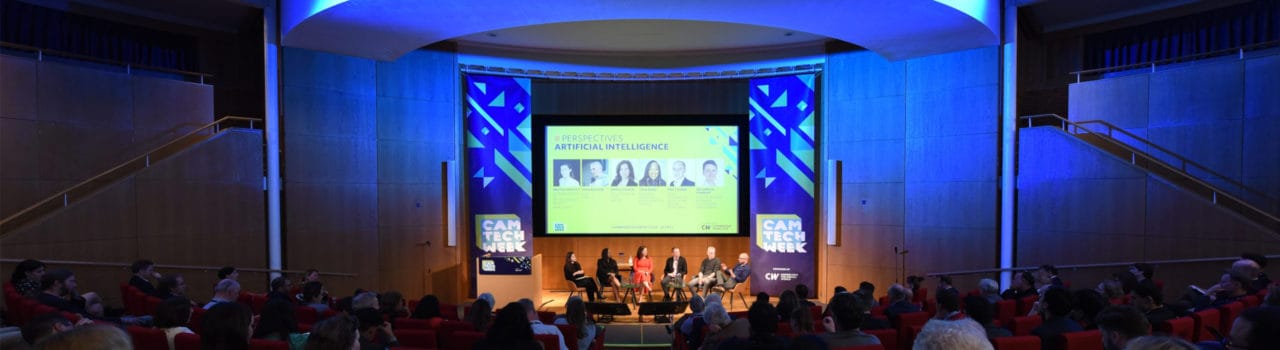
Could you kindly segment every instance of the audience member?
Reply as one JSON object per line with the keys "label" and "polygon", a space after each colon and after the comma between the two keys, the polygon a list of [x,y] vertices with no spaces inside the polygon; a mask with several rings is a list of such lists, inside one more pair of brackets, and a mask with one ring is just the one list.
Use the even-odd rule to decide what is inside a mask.
{"label": "audience member", "polygon": [[958,296],[960,294],[958,290],[953,286],[953,281],[951,277],[943,275],[938,277],[938,284],[934,296],[940,295],[945,292],[953,293]]}
{"label": "audience member", "polygon": [[909,292],[913,293],[917,290],[919,290],[923,287],[922,284],[924,282],[924,278],[919,276],[912,275],[907,277],[906,282],[906,286]]}
{"label": "audience member", "polygon": [[794,291],[788,290],[784,290],[779,298],[779,301],[776,307],[776,312],[779,316],[779,321],[786,322],[790,321],[792,311],[800,307],[797,295]]}
{"label": "audience member", "polygon": [[489,303],[490,307],[496,307],[496,303],[494,297],[491,293],[487,292],[483,292],[485,293],[482,293],[477,296],[477,300],[484,300]]}
{"label": "audience member", "polygon": [[937,310],[933,318],[944,320],[957,320],[967,317],[959,310],[959,295],[957,290],[952,289],[939,289],[937,296],[935,300],[937,304]]}
{"label": "audience member", "polygon": [[994,325],[994,311],[993,304],[989,302],[987,298],[980,296],[969,296],[964,299],[964,306],[965,314],[984,328],[987,338],[995,338],[1012,336],[1010,330]]}
{"label": "audience member", "polygon": [[890,305],[886,308],[884,312],[886,316],[891,322],[896,319],[898,315],[904,313],[917,312],[921,311],[920,307],[910,302],[909,299],[908,291],[903,285],[893,284],[888,291],[889,301]]}
{"label": "audience member", "polygon": [[210,301],[202,308],[208,309],[219,303],[236,302],[241,290],[240,284],[236,280],[228,279],[223,279],[216,284],[214,290],[214,295]]}
{"label": "audience member", "polygon": [[348,316],[340,316],[338,317],[331,317],[320,321],[314,325],[307,338],[304,349],[307,350],[360,350],[358,325],[357,321]]}
{"label": "audience member", "polygon": [[17,264],[12,272],[10,282],[19,294],[28,297],[33,297],[42,292],[40,286],[42,277],[46,271],[46,265],[39,261],[31,259],[26,259]]}
{"label": "audience member", "polygon": [[1143,336],[1129,340],[1128,345],[1122,349],[1129,350],[1199,350],[1196,346],[1182,339],[1163,336]]}
{"label": "audience member", "polygon": [[794,291],[796,294],[798,303],[797,305],[805,307],[811,307],[816,305],[808,299],[812,297],[810,294],[810,291],[807,285],[802,283],[798,284],[794,287]]}
{"label": "audience member", "polygon": [[859,310],[863,311],[863,316],[860,329],[865,330],[871,330],[888,329],[892,328],[887,318],[881,317],[874,317],[871,313],[872,306],[871,302],[874,298],[868,294],[863,294],[861,291],[853,293],[844,293],[846,294],[850,294],[855,297],[854,299],[857,304]]}
{"label": "audience member", "polygon": [[[725,308],[719,303],[708,303],[704,310],[704,320],[706,321],[708,330],[704,336],[701,349],[706,350],[714,350],[718,349],[727,342],[737,338],[746,338],[750,336],[751,328],[748,319],[742,318],[731,320]],[[729,346],[725,349],[731,349]]]}
{"label": "audience member", "polygon": [[361,350],[368,350],[372,349],[385,350],[400,344],[392,331],[391,323],[387,321],[383,318],[383,314],[374,308],[364,308],[355,311],[356,318],[358,322],[359,336],[359,341]]}
{"label": "audience member", "polygon": [[839,285],[834,288],[833,293],[834,294],[848,293],[848,290],[844,287]]}
{"label": "audience member", "polygon": [[1243,311],[1235,320],[1227,338],[1226,347],[1230,349],[1247,349],[1252,350],[1273,349],[1280,349],[1280,308],[1272,307],[1255,307]]}
{"label": "audience member", "polygon": [[747,317],[750,328],[749,336],[745,339],[740,337],[731,339],[723,343],[720,347],[730,349],[775,349],[779,350],[787,348],[787,339],[777,336],[778,314],[775,308],[770,303],[755,303],[749,308]]}
{"label": "audience member", "polygon": [[1213,308],[1217,308],[1240,299],[1248,294],[1245,288],[1250,282],[1248,276],[1235,270],[1223,274],[1218,284],[1215,285],[1206,290],[1204,294],[1200,295],[1193,295],[1192,300],[1192,306],[1196,311],[1200,310]]}
{"label": "audience member", "polygon": [[295,307],[293,303],[280,299],[268,299],[264,305],[260,314],[257,326],[253,333],[253,338],[258,339],[264,339],[282,341],[290,341],[291,334],[298,332],[298,324],[295,314]]}
{"label": "audience member", "polygon": [[577,344],[577,349],[589,349],[596,336],[598,330],[595,324],[590,321],[585,309],[585,304],[580,297],[575,296],[568,299],[566,303],[566,313],[563,318],[558,318],[554,323],[557,325],[569,325],[576,330],[575,334],[569,335]]}
{"label": "audience member", "polygon": [[477,299],[472,304],[466,313],[464,321],[472,325],[474,331],[481,332],[487,331],[493,321],[492,318],[493,311],[489,302],[484,299]]}
{"label": "audience member", "polygon": [[1094,290],[1082,289],[1072,292],[1073,308],[1071,317],[1086,330],[1096,329],[1094,322],[1098,313],[1104,308],[1111,305],[1107,299],[1101,294]]}
{"label": "audience member", "polygon": [[[1140,284],[1138,280],[1131,271],[1118,271],[1113,273],[1111,281],[1118,283],[1120,290],[1120,296],[1122,297],[1132,291],[1136,286]],[[1105,289],[1105,285],[1101,288]]]}
{"label": "audience member", "polygon": [[[60,313],[54,312],[51,312],[39,315],[27,321],[22,330],[22,337],[27,344],[33,345],[42,339],[52,335],[70,330],[76,326],[68,319]],[[81,319],[86,324],[92,324],[86,319]]]}
{"label": "audience member", "polygon": [[1138,285],[1145,285],[1156,291],[1160,290],[1154,282],[1153,278],[1154,274],[1154,267],[1146,263],[1134,263],[1129,268],[1129,272],[1134,276],[1138,283]]}
{"label": "audience member", "polygon": [[1257,269],[1255,273],[1251,275],[1252,279],[1250,283],[1251,287],[1250,289],[1255,291],[1255,292],[1267,289],[1272,283],[1268,276],[1263,271],[1267,264],[1268,259],[1264,255],[1253,253],[1242,253],[1242,259],[1249,260],[1253,262]]}
{"label": "audience member", "polygon": [[1050,287],[1044,294],[1044,298],[1037,305],[1043,321],[1040,326],[1032,330],[1032,334],[1041,337],[1042,349],[1061,349],[1061,340],[1057,336],[1063,333],[1082,331],[1081,325],[1069,317],[1073,307],[1069,294],[1065,289],[1057,287]]}
{"label": "audience member", "polygon": [[439,320],[443,318],[443,316],[440,310],[440,303],[438,297],[430,294],[428,295],[424,295],[416,306],[410,317],[414,319],[435,320]]}
{"label": "audience member", "polygon": [[219,280],[225,280],[229,279],[238,282],[239,272],[235,267],[229,266],[224,266],[217,272],[217,276]]}
{"label": "audience member", "polygon": [[916,337],[912,348],[916,350],[993,350],[992,344],[986,337],[982,326],[970,319],[948,320],[932,319],[927,322]]}
{"label": "audience member", "polygon": [[870,307],[876,307],[880,306],[878,301],[875,297],[875,285],[870,282],[866,281],[860,282],[858,290],[855,292],[861,293],[863,297],[867,298],[870,302]]}
{"label": "audience member", "polygon": [[833,296],[827,306],[826,312],[823,318],[823,326],[826,332],[820,336],[833,348],[848,347],[875,344],[880,344],[877,337],[861,332],[861,328],[864,317],[868,316],[862,309],[857,296],[851,293],[841,293]]}
{"label": "audience member", "polygon": [[1041,265],[1038,269],[1034,271],[1033,275],[1036,279],[1036,289],[1042,293],[1051,287],[1056,287],[1063,288],[1064,284],[1058,276],[1058,270],[1052,265],[1045,264],[1047,265]]}
{"label": "audience member", "polygon": [[705,322],[703,318],[703,312],[706,304],[702,296],[696,294],[691,297],[689,306],[691,312],[683,316],[674,322],[675,330],[681,332],[685,337],[688,342],[695,331],[700,331]]}
{"label": "audience member", "polygon": [[157,296],[157,290],[149,279],[160,279],[160,274],[154,271],[154,264],[151,260],[142,259],[134,261],[130,268],[133,274],[130,279],[129,284],[143,293],[152,296]]}
{"label": "audience member", "polygon": [[994,305],[1003,299],[1000,293],[999,286],[997,282],[991,279],[984,278],[984,279],[979,280],[978,287],[982,297],[986,299],[990,305]]}
{"label": "audience member", "polygon": [[202,329],[199,333],[203,350],[244,350],[249,348],[250,330],[253,315],[249,307],[239,303],[219,303],[205,312],[202,321]]}
{"label": "audience member", "polygon": [[513,301],[499,310],[492,326],[487,330],[486,337],[473,348],[479,350],[543,350],[541,344],[535,340],[527,312],[522,304]]}
{"label": "audience member", "polygon": [[1163,296],[1153,287],[1143,284],[1139,284],[1130,294],[1130,304],[1145,315],[1147,320],[1150,325],[1159,325],[1163,322],[1178,317],[1174,310],[1163,305]]}
{"label": "audience member", "polygon": [[1122,283],[1120,280],[1114,278],[1112,279],[1108,279],[1101,282],[1097,285],[1094,291],[1107,300],[1120,299],[1126,294]]}
{"label": "audience member", "polygon": [[359,292],[351,299],[351,311],[354,312],[364,309],[377,309],[380,304],[378,299],[379,299],[377,294],[372,292]]}
{"label": "audience member", "polygon": [[409,311],[405,300],[402,294],[396,291],[387,291],[379,297],[380,303],[379,312],[383,314],[384,318],[390,322],[394,322],[396,319],[409,316]]}
{"label": "audience member", "polygon": [[323,292],[323,286],[321,282],[315,281],[310,282],[305,282],[303,285],[300,301],[301,305],[315,309],[319,313],[323,313],[329,309],[329,305],[322,300]]}
{"label": "audience member", "polygon": [[316,269],[309,269],[304,272],[304,276],[303,283],[314,282],[320,282],[320,272]]}
{"label": "audience member", "polygon": [[162,300],[166,300],[175,297],[185,297],[185,293],[187,289],[187,285],[185,284],[185,280],[181,274],[169,274],[160,278],[156,288],[156,296]]}
{"label": "audience member", "polygon": [[1035,282],[1033,274],[1027,271],[1016,271],[1011,281],[1011,285],[1009,289],[1001,293],[1001,297],[1006,300],[1015,300],[1036,294],[1036,290],[1033,283]]}
{"label": "audience member", "polygon": [[281,299],[292,302],[294,298],[289,296],[292,283],[286,276],[282,275],[272,279],[269,284],[269,291],[266,296],[269,299]]}
{"label": "audience member", "polygon": [[154,315],[154,326],[164,331],[170,350],[175,349],[174,340],[177,335],[185,333],[190,334],[195,333],[186,326],[190,321],[192,310],[191,302],[184,297],[176,296],[165,300],[157,306]]}
{"label": "audience member", "polygon": [[791,314],[789,323],[793,334],[798,335],[815,333],[815,327],[813,319],[813,315],[811,309],[807,307],[799,307],[792,311]]}
{"label": "audience member", "polygon": [[1255,285],[1261,272],[1261,267],[1256,261],[1248,259],[1241,259],[1234,262],[1230,268],[1229,273],[1239,275],[1243,281],[1241,288],[1248,294],[1253,294],[1265,288],[1269,281],[1265,282],[1267,284]]}
{"label": "audience member", "polygon": [[116,326],[104,325],[91,325],[83,327],[77,327],[70,330],[45,337],[34,345],[34,349],[39,350],[129,350],[133,348],[131,338],[122,330]]}
{"label": "audience member", "polygon": [[84,309],[83,303],[73,302],[71,299],[79,297],[76,294],[77,281],[75,276],[71,271],[64,269],[57,269],[46,272],[42,277],[41,282],[41,289],[43,292],[36,297],[36,300],[42,304],[52,307],[58,310],[83,315],[88,315]]}
{"label": "audience member", "polygon": [[542,323],[539,318],[535,307],[533,303],[530,299],[520,299],[518,302],[524,309],[531,328],[534,334],[541,334],[556,335],[558,339],[560,350],[566,350],[568,349],[564,340],[564,335],[560,332],[558,328],[553,325],[547,325]]}
{"label": "audience member", "polygon": [[1151,325],[1143,314],[1136,307],[1122,306],[1110,306],[1098,313],[1096,320],[1097,327],[1102,335],[1103,345],[1104,350],[1117,350],[1124,349],[1129,341],[1136,338],[1149,335],[1151,331]]}

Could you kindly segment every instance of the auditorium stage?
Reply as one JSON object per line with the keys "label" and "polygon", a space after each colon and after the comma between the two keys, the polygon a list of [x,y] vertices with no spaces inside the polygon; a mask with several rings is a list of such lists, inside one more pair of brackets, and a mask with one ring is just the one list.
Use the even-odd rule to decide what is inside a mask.
{"label": "auditorium stage", "polygon": [[[615,316],[611,322],[603,322],[598,324],[606,328],[605,337],[605,348],[660,348],[665,349],[670,347],[673,336],[668,331],[669,322],[657,323],[652,315],[645,315],[642,323],[637,313],[638,307],[627,303],[633,315],[625,316]],[[550,311],[559,314],[565,313],[565,305],[570,293],[563,290],[544,290],[541,311]],[[747,310],[746,305],[735,296],[733,303],[736,307],[729,308],[730,312]],[[617,303],[610,292],[606,292],[606,302]],[[672,318],[677,318],[681,315],[690,311],[686,308],[683,312],[677,314]],[[657,292],[654,299],[661,300],[662,296],[661,292]],[[728,299],[723,302],[728,307]]]}

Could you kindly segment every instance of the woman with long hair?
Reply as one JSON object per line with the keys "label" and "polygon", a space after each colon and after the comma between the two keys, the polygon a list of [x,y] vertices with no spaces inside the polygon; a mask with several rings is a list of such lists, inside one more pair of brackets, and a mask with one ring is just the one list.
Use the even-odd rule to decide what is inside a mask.
{"label": "woman with long hair", "polygon": [[517,302],[511,302],[499,311],[495,320],[486,333],[486,337],[475,345],[473,349],[514,350],[541,350],[542,346],[534,337],[524,306]]}
{"label": "woman with long hair", "polygon": [[607,248],[603,248],[601,258],[597,260],[597,280],[605,285],[612,286],[614,299],[619,300],[618,291],[621,285],[618,276],[619,271],[617,263],[610,255],[610,250]]}
{"label": "woman with long hair", "polygon": [[586,275],[580,264],[577,260],[576,255],[573,251],[569,251],[566,256],[566,261],[563,269],[565,279],[572,282],[576,286],[586,288],[589,300],[594,302],[598,295],[599,291],[596,282]]}
{"label": "woman with long hair", "polygon": [[639,186],[666,186],[666,182],[662,177],[659,163],[655,160],[651,160],[646,166],[645,176],[639,181]]}
{"label": "woman with long hair", "polygon": [[493,321],[492,309],[491,304],[485,299],[482,298],[475,300],[468,310],[465,316],[464,321],[470,324],[474,327],[474,331],[485,332],[489,329]]}
{"label": "woman with long hair", "polygon": [[15,288],[19,294],[29,297],[33,297],[41,292],[40,283],[46,269],[46,265],[38,260],[27,259],[20,262],[14,269],[11,276],[10,282]]}
{"label": "woman with long hair", "polygon": [[652,273],[653,263],[651,258],[649,257],[647,247],[641,245],[637,251],[633,264],[633,283],[640,285],[642,290],[647,296],[652,290]]}
{"label": "woman with long hair", "polygon": [[615,178],[610,185],[616,187],[621,186],[637,186],[637,183],[635,179],[633,167],[631,163],[627,160],[622,160],[616,167],[615,174]]}
{"label": "woman with long hair", "polygon": [[313,327],[307,339],[304,350],[359,350],[358,335],[358,325],[352,316],[340,315],[322,320]]}
{"label": "woman with long hair", "polygon": [[201,345],[203,350],[245,350],[249,348],[249,342],[251,331],[252,313],[248,306],[240,303],[218,303],[209,309],[203,316],[201,336]]}
{"label": "woman with long hair", "polygon": [[192,309],[190,300],[184,297],[174,297],[165,300],[157,306],[153,315],[154,326],[164,331],[169,345],[169,349],[175,349],[174,340],[177,335],[183,333],[195,333],[187,327],[191,317]]}
{"label": "woman with long hair", "polygon": [[434,328],[443,322],[443,317],[440,311],[440,303],[438,298],[434,295],[424,295],[415,308],[410,318],[428,320],[430,328]]}
{"label": "woman with long hair", "polygon": [[592,323],[587,315],[585,308],[585,304],[581,298],[576,296],[568,299],[566,306],[566,313],[564,317],[555,319],[555,324],[560,325],[571,325],[575,330],[574,334],[563,334],[566,341],[576,340],[578,345],[576,349],[589,349],[596,335],[597,331],[596,326]]}
{"label": "woman with long hair", "polygon": [[261,312],[258,324],[253,334],[253,338],[258,339],[262,339],[284,341],[289,341],[291,333],[298,333],[298,323],[295,317],[295,307],[293,303],[280,299],[269,299],[264,305]]}

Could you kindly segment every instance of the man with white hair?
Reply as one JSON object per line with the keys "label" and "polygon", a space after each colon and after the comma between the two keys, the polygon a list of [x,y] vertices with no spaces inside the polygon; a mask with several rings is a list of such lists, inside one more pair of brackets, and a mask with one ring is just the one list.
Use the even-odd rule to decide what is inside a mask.
{"label": "man with white hair", "polygon": [[997,282],[991,279],[981,279],[979,282],[979,289],[983,297],[987,299],[992,305],[994,305],[1003,300],[1000,294],[999,286]]}
{"label": "man with white hair", "polygon": [[710,287],[715,284],[717,275],[722,269],[720,260],[716,256],[716,248],[713,246],[709,246],[706,251],[707,257],[701,262],[698,274],[693,277],[688,285],[694,289],[695,294],[698,289],[704,290],[704,294],[709,294]]}
{"label": "man with white hair", "polygon": [[378,309],[380,305],[378,295],[373,292],[364,292],[353,297],[352,302],[351,311],[353,312],[368,308],[371,309]]}
{"label": "man with white hair", "polygon": [[220,303],[229,302],[236,302],[237,299],[241,290],[240,284],[236,280],[230,279],[223,279],[216,284],[214,290],[214,295],[210,302],[202,307],[207,310]]}
{"label": "man with white hair", "polygon": [[992,343],[987,339],[985,329],[973,320],[965,318],[953,321],[934,319],[927,322],[914,341],[913,349],[918,350],[944,349],[949,350],[989,350],[993,349]]}

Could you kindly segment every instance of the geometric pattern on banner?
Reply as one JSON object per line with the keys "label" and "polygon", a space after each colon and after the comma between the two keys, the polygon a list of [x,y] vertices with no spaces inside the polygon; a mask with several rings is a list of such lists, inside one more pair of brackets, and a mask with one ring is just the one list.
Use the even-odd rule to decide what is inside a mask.
{"label": "geometric pattern on banner", "polygon": [[751,185],[751,230],[752,280],[753,292],[763,291],[775,295],[805,283],[813,292],[816,281],[813,250],[816,170],[815,165],[815,74],[753,78],[749,84],[749,142]]}
{"label": "geometric pattern on banner", "polygon": [[469,214],[473,217],[474,232],[471,240],[474,256],[489,254],[493,256],[532,256],[531,224],[532,210],[531,147],[530,81],[526,78],[482,75],[465,75],[466,88],[464,113],[468,183]]}

